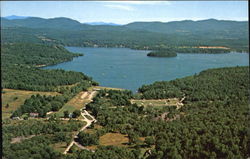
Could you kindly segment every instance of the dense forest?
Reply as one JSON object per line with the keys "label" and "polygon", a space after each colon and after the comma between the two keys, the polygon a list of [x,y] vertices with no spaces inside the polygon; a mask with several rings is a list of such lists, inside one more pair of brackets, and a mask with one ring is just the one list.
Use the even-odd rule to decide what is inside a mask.
{"label": "dense forest", "polygon": [[27,90],[40,91],[56,91],[57,86],[69,85],[81,82],[97,84],[96,82],[93,82],[91,78],[79,72],[59,70],[45,70],[35,67],[38,66],[49,65],[70,60],[74,57],[81,55],[79,54],[73,54],[69,52],[61,46],[53,45],[54,46],[49,45],[31,44],[20,43],[18,44],[8,44],[2,45],[2,51],[1,55],[2,61],[1,65],[2,71],[2,87],[7,88]]}
{"label": "dense forest", "polygon": [[56,45],[47,45],[23,43],[16,43],[14,44],[5,44],[0,47],[2,48],[1,57],[3,62],[2,65],[11,64],[23,64],[35,66],[44,65],[51,65],[63,62],[72,60],[74,56],[75,57],[80,56],[83,54],[79,54],[71,53],[64,48],[64,47]]}
{"label": "dense forest", "polygon": [[[78,82],[91,81],[91,78],[90,78],[82,73],[78,72],[71,71],[57,70],[44,70],[27,66],[10,66],[6,67],[2,67],[2,80],[3,81],[2,85],[4,88],[19,89],[23,90],[44,91],[56,91],[57,86],[61,86],[74,84]],[[94,83],[96,82],[91,82]]]}
{"label": "dense forest", "polygon": [[[51,118],[49,121],[29,120],[20,121],[16,124],[11,124],[11,121],[5,120],[2,128],[3,136],[2,135],[3,143],[2,141],[3,147],[3,152],[2,156],[6,158],[13,159],[22,159],[33,158],[35,159],[53,158],[63,159],[63,155],[57,151],[52,148],[52,144],[61,142],[65,142],[69,143],[71,139],[72,131],[77,131],[83,124],[83,122],[75,121],[70,121],[66,124],[60,121],[55,118]],[[21,142],[13,143],[11,139],[17,137],[23,136],[27,137],[33,135],[33,137],[25,140]]]}
{"label": "dense forest", "polygon": [[[111,157],[122,158],[139,158],[140,154],[143,155],[140,150],[145,146],[151,148],[151,153],[143,157],[148,159],[163,158],[242,158],[246,158],[250,155],[247,129],[248,125],[248,105],[249,71],[248,67],[235,67],[233,68],[225,68],[206,70],[197,75],[175,80],[168,82],[158,82],[148,86],[144,86],[139,90],[142,93],[141,98],[157,99],[175,97],[186,97],[184,101],[185,105],[178,110],[173,107],[165,107],[159,108],[138,106],[134,104],[121,103],[122,106],[112,104],[122,100],[127,101],[134,97],[125,92],[104,91],[94,98],[94,101],[86,106],[87,110],[91,111],[93,115],[97,118],[98,122],[103,128],[90,137],[93,142],[98,134],[108,132],[118,132],[124,134],[128,134],[129,142],[135,148],[123,148],[125,156],[120,157],[116,150],[110,152],[110,156],[102,156],[105,158]],[[96,158],[96,153],[84,151],[77,151],[73,159],[80,155],[87,156],[89,158]],[[162,119],[158,118],[163,114],[168,114]],[[141,137],[147,138],[144,142],[139,139]],[[151,147],[155,144],[155,148]],[[162,94],[165,96],[158,96]],[[120,96],[115,98],[113,96]],[[99,148],[96,152],[100,151]]]}

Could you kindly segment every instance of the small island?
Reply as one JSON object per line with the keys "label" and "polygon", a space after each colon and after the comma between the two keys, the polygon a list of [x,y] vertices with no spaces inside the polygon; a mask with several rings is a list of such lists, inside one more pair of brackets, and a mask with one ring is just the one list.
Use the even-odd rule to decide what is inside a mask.
{"label": "small island", "polygon": [[177,53],[169,50],[159,50],[157,51],[153,51],[147,54],[147,56],[154,57],[176,57],[177,55]]}

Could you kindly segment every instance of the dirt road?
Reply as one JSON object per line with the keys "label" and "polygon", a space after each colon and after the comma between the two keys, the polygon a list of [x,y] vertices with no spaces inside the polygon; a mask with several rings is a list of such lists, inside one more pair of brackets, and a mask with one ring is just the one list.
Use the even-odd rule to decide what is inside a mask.
{"label": "dirt road", "polygon": [[[82,119],[83,122],[84,120],[87,124],[82,127],[75,135],[72,141],[65,150],[63,154],[67,154],[70,149],[74,144],[80,148],[81,149],[90,150],[88,149],[75,141],[75,139],[79,138],[78,137],[78,134],[82,131],[83,131],[88,127],[94,122],[95,124],[96,120],[92,115],[90,115],[88,111],[82,109],[80,110],[81,112],[81,116],[85,119]],[[91,101],[94,96],[96,93],[96,91],[92,91],[91,93],[87,92],[84,92],[82,96],[80,97],[85,99],[86,99],[86,98]],[[91,117],[93,119],[91,120],[90,120],[84,116],[87,115]]]}
{"label": "dirt road", "polygon": [[[96,122],[96,119],[87,112],[86,110],[83,110],[83,112],[81,112],[81,114],[84,119],[85,120],[81,120],[87,122],[87,124],[80,129],[75,135],[72,141],[65,150],[63,154],[67,154],[67,153],[74,144],[79,147],[79,148],[89,150],[83,146],[75,141],[76,138],[77,140],[78,134],[82,131],[83,131],[88,127],[94,122]],[[85,115],[87,115],[91,116],[91,118],[94,120],[90,120],[85,117]]]}

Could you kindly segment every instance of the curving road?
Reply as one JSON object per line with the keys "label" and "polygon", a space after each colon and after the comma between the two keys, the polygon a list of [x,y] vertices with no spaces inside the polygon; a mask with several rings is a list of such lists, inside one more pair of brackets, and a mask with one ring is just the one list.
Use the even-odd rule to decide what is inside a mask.
{"label": "curving road", "polygon": [[[82,131],[83,131],[88,127],[94,122],[94,124],[97,120],[91,115],[90,115],[88,111],[81,109],[80,108],[81,114],[81,116],[85,119],[80,120],[83,121],[85,121],[87,124],[82,127],[74,136],[73,140],[72,141],[67,147],[63,153],[63,154],[67,154],[70,149],[74,144],[80,148],[81,149],[90,150],[88,149],[77,142],[74,140],[78,138],[78,134]],[[96,91],[94,91],[90,93],[90,97],[88,97],[89,101],[90,99],[91,101],[94,96],[95,93],[96,95]],[[87,119],[85,116],[86,115],[87,115],[91,117],[93,119],[91,120]],[[83,94],[86,99],[86,94],[85,93]]]}

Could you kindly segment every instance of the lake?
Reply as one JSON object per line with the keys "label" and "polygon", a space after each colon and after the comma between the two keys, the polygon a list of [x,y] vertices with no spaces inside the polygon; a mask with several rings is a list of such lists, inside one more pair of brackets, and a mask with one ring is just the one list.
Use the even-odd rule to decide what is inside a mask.
{"label": "lake", "polygon": [[84,53],[84,56],[75,58],[71,61],[62,63],[56,65],[44,67],[46,69],[62,69],[82,72],[87,75],[90,76],[102,86],[121,88],[129,89],[135,91],[144,84],[150,84],[156,81],[171,80],[187,76],[192,75],[206,69],[211,68],[238,66],[249,66],[249,54],[243,53],[215,54],[180,54],[176,57],[166,58],[148,57],[146,56],[149,51],[135,50],[124,48],[94,48],[72,47],[65,47],[70,51],[76,53]]}

